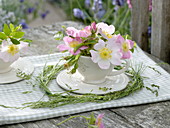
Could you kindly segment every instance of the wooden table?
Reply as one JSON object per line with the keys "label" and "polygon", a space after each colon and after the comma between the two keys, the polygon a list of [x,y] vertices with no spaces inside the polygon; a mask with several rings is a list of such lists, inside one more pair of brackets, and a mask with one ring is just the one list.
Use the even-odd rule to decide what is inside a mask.
{"label": "wooden table", "polygon": [[[104,123],[106,128],[170,128],[170,101],[166,101],[164,102],[154,103],[150,104],[133,106],[129,107],[122,107],[105,109],[92,111],[95,115],[96,116],[101,113],[105,113],[103,120]],[[57,44],[62,43],[54,40],[52,34],[53,36],[54,31],[59,30],[61,30],[61,25],[70,26],[81,27],[83,26],[79,23],[73,22],[61,22],[63,23],[58,23],[51,25],[41,26],[33,29],[25,30],[26,34],[25,37],[33,40],[30,51],[28,53],[21,55],[24,56],[39,55],[52,53],[57,52],[58,52],[56,48]],[[68,118],[71,115],[67,115],[69,116],[58,117],[50,119],[47,119],[36,121],[14,124],[0,126],[0,128],[86,128],[84,124],[85,122],[83,118],[78,118],[70,120],[62,125],[58,126],[56,124]],[[75,115],[80,115],[89,116],[91,112],[86,112],[77,114]],[[166,69],[170,74],[170,66],[168,65],[163,65],[164,69]],[[148,54],[149,56],[157,62],[161,62],[160,60]]]}

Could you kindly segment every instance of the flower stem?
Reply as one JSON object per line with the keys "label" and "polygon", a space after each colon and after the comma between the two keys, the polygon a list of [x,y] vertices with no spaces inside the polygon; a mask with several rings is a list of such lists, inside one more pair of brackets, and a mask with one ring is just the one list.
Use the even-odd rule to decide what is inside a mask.
{"label": "flower stem", "polygon": [[65,120],[57,124],[58,125],[60,125],[71,119],[79,117],[81,117],[87,120],[89,120],[89,118],[85,116],[78,115],[76,116],[72,116]]}

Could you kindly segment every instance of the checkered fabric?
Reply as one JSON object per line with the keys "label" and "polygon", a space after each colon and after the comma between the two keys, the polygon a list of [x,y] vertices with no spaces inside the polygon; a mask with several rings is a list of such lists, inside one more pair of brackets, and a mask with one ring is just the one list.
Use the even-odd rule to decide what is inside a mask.
{"label": "checkered fabric", "polygon": [[[149,77],[151,79],[146,79],[144,80],[145,86],[150,86],[151,84],[155,84],[160,86],[159,92],[159,96],[157,97],[149,91],[145,90],[147,89],[141,89],[143,90],[137,92],[132,95],[117,100],[109,101],[111,102],[99,103],[82,103],[64,106],[52,109],[50,108],[31,109],[31,108],[20,109],[10,108],[6,108],[0,107],[0,125],[5,124],[9,124],[30,121],[44,119],[61,116],[71,114],[83,112],[93,110],[105,108],[115,107],[128,106],[143,104],[162,101],[169,100],[170,98],[169,89],[170,91],[170,74],[169,74],[159,66],[147,56],[144,53],[141,49],[137,48],[137,49],[134,54],[132,60],[134,65],[136,65],[140,63],[151,66],[158,70],[162,75],[160,75],[156,72],[148,68],[147,68],[143,74],[143,76]],[[19,82],[8,84],[4,84],[0,85],[0,104],[16,107],[22,107],[22,104],[28,102],[32,102],[37,101],[44,95],[42,91],[40,91],[38,87],[31,93],[25,94],[21,93],[27,91],[31,91],[33,90],[32,85],[30,85],[26,84],[26,81],[21,81]],[[25,57],[34,64],[35,68],[33,75],[37,75],[40,71],[41,72],[43,67],[45,63],[54,64],[58,62],[59,58],[63,56],[64,55],[60,53],[56,53],[56,54],[37,56]],[[55,80],[53,80],[49,87],[51,91],[56,91],[60,92],[64,91],[64,90],[60,88],[57,84]]]}

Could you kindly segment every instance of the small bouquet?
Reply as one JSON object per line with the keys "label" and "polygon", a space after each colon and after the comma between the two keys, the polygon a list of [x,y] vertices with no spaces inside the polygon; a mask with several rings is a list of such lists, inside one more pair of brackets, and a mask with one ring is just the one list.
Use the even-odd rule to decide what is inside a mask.
{"label": "small bouquet", "polygon": [[6,24],[4,24],[3,32],[0,32],[0,60],[7,63],[8,62],[13,62],[17,60],[20,56],[20,52],[26,50],[29,45],[29,43],[32,41],[24,38],[23,39],[24,34],[25,33],[21,31],[22,29],[22,27],[20,26],[15,27],[13,24],[10,24],[9,26]]}
{"label": "small bouquet", "polygon": [[90,57],[93,62],[98,64],[98,66],[102,69],[108,69],[111,65],[118,66],[116,65],[121,65],[122,61],[122,60],[129,59],[132,57],[132,53],[134,50],[135,46],[135,42],[131,40],[130,40],[128,35],[123,36],[115,32],[115,27],[112,25],[108,25],[105,23],[101,22],[97,24],[94,21],[92,24],[80,30],[75,29],[77,28],[71,27],[65,28],[66,36],[60,32],[58,32],[55,36],[57,40],[63,38],[65,44],[61,44],[56,47],[62,52],[68,51],[71,55],[64,58],[68,61],[65,65],[67,67],[74,65],[74,67],[71,71],[73,74],[78,67],[77,63],[81,55],[82,56],[86,56]]}

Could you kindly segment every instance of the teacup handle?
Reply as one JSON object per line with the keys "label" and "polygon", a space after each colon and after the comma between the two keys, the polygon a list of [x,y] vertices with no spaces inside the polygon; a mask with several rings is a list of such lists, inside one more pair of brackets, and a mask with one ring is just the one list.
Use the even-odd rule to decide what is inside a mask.
{"label": "teacup handle", "polygon": [[129,65],[129,61],[124,61],[126,62],[126,66],[120,70],[117,70],[113,69],[108,76],[114,76],[119,75],[123,73],[128,69],[130,64]]}

